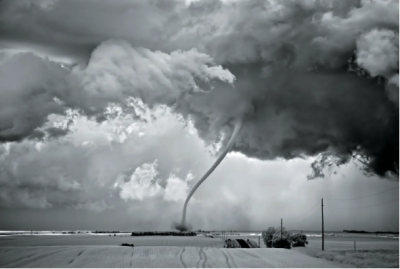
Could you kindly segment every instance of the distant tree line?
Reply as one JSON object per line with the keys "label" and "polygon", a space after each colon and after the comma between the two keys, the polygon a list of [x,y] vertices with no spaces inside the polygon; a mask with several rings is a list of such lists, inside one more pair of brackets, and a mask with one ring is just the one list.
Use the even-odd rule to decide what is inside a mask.
{"label": "distant tree line", "polygon": [[374,234],[372,233],[379,234],[399,234],[399,232],[385,231],[380,231],[370,232],[362,230],[343,230],[343,232],[350,233],[370,233]]}
{"label": "distant tree line", "polygon": [[92,233],[122,233],[119,231],[95,231]]}
{"label": "distant tree line", "polygon": [[198,235],[196,233],[191,231],[187,232],[168,231],[162,232],[152,231],[150,232],[133,232],[132,231],[131,236],[194,236]]}

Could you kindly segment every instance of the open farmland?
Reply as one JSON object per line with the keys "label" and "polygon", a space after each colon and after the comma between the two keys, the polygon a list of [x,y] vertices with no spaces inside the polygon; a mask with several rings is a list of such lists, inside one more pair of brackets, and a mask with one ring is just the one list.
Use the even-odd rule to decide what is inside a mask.
{"label": "open farmland", "polygon": [[133,267],[137,268],[150,267],[164,267],[168,268],[175,267],[179,268],[190,267],[221,267],[225,268],[238,267],[259,267],[263,268],[280,267],[292,267],[323,268],[342,267],[342,265],[324,260],[310,257],[294,251],[281,249],[232,249],[201,247],[178,247],[164,246],[160,247],[154,246],[134,247],[136,248],[116,246],[59,246],[55,247],[0,247],[0,266],[5,267]]}
{"label": "open farmland", "polygon": [[[355,267],[367,267],[374,268],[378,267],[391,268],[399,268],[399,240],[397,239],[371,236],[360,236],[356,235],[352,236],[347,235],[342,237],[331,236],[325,237],[325,250],[321,251],[322,239],[314,237],[308,239],[309,243],[307,247],[303,248],[296,248],[295,250],[301,253],[303,253],[312,257],[316,257],[332,261],[339,262],[351,265]],[[354,251],[354,241],[356,241],[356,251]]]}
{"label": "open farmland", "polygon": [[0,247],[9,246],[80,246],[85,245],[96,246],[117,246],[126,243],[133,244],[137,247],[148,246],[183,246],[206,247],[223,247],[223,241],[219,238],[209,238],[202,236],[136,236],[131,236],[127,235],[121,236],[119,235],[115,236],[108,236],[108,234],[102,235],[73,235],[51,236],[10,236],[0,237]]}
{"label": "open farmland", "polygon": [[[201,236],[143,236],[135,237],[124,235],[111,236],[106,235],[93,235],[11,236],[0,237],[0,267],[179,267],[259,267],[263,268],[274,267],[304,267],[313,268],[336,267],[352,267],[342,260],[335,260],[329,252],[336,251],[352,251],[353,239],[357,240],[358,249],[378,250],[383,248],[391,252],[399,250],[399,241],[395,239],[372,237],[325,237],[325,256],[320,255],[321,238],[309,237],[309,245],[304,248],[295,248],[290,250],[282,249],[266,249],[261,239],[261,248],[238,249],[224,249],[222,238],[212,238]],[[258,236],[231,236],[230,239],[251,239],[258,243]],[[135,248],[119,246],[123,243],[134,244]],[[375,256],[375,260],[379,266],[379,255]],[[371,251],[367,254],[362,254],[371,256]],[[332,258],[333,262],[328,260]]]}
{"label": "open farmland", "polygon": [[[179,267],[268,267],[312,267],[316,268],[327,267],[342,267],[343,265],[311,257],[292,250],[256,248],[248,249],[228,249],[222,248],[223,244],[221,238],[211,238],[200,236],[177,237],[167,236],[145,236],[141,237],[97,235],[66,235],[64,236],[10,236],[0,237],[0,267],[7,267]],[[135,244],[135,248],[119,246],[121,243]]]}
{"label": "open farmland", "polygon": [[[357,250],[377,250],[381,249],[388,250],[399,250],[399,239],[371,236],[348,235],[344,236],[338,235],[340,236],[325,236],[325,250],[332,250],[336,251],[343,250],[354,250],[354,241],[356,241],[356,246]],[[308,243],[309,243],[304,249],[310,249],[321,250],[322,241],[321,237],[307,237]],[[234,239],[239,238],[246,240],[252,240],[258,244],[258,236],[229,236],[228,238]],[[267,248],[263,241],[261,236],[260,241],[260,248]],[[297,249],[303,249],[301,248],[294,248]]]}
{"label": "open farmland", "polygon": [[[376,250],[380,249],[393,250],[399,250],[399,239],[388,238],[371,236],[367,237],[365,236],[363,237],[355,235],[356,236],[325,236],[325,250],[332,250],[336,251],[343,250],[354,250],[354,241],[356,241],[356,250]],[[309,243],[307,247],[312,249],[321,250],[322,242],[321,237],[309,237],[308,240]]]}

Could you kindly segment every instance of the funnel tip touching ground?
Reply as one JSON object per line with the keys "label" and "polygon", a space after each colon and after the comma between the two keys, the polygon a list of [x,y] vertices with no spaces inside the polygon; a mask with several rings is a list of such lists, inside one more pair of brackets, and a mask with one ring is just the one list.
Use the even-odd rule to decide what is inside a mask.
{"label": "funnel tip touching ground", "polygon": [[172,226],[172,228],[180,231],[181,232],[188,231],[192,229],[192,226],[189,224],[187,224],[183,222],[178,222],[180,223],[174,222]]}

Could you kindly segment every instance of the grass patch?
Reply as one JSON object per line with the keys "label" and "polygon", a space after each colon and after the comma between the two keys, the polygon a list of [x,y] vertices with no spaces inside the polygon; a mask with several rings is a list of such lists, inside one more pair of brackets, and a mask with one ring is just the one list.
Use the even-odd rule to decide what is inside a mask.
{"label": "grass patch", "polygon": [[359,268],[399,268],[399,252],[395,250],[361,250],[357,251],[319,251],[313,254],[315,257],[350,265],[353,265]]}

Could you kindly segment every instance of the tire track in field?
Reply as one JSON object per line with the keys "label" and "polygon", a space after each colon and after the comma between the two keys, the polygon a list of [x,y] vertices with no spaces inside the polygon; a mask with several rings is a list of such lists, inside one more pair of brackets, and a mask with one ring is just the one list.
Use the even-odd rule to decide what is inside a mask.
{"label": "tire track in field", "polygon": [[227,264],[229,268],[232,268],[231,264],[229,262],[228,256],[226,255],[222,249],[220,249],[220,250],[225,258]]}
{"label": "tire track in field", "polygon": [[28,259],[36,255],[37,257],[38,253],[34,253],[32,254],[31,254],[27,256],[25,256],[21,258],[16,261],[15,260],[7,264],[8,267],[15,267],[13,266],[9,266],[10,264],[17,263],[23,260],[30,260]]}
{"label": "tire track in field", "polygon": [[201,251],[204,257],[203,266],[202,266],[204,269],[207,261],[207,257],[205,253],[203,248],[201,248]]}
{"label": "tire track in field", "polygon": [[84,251],[83,249],[76,257],[69,262],[69,264],[70,264],[75,261],[75,259],[79,257]]}
{"label": "tire track in field", "polygon": [[5,254],[6,253],[10,252],[14,249],[8,248],[10,249],[6,249],[2,248],[1,251],[1,252]]}
{"label": "tire track in field", "polygon": [[200,249],[199,254],[200,258],[198,267],[201,268],[205,268],[203,267],[205,266],[200,264],[202,263],[204,254],[203,249],[201,246]]}
{"label": "tire track in field", "polygon": [[[19,267],[21,266],[17,264],[19,264],[22,262],[29,262],[36,261],[41,258],[46,257],[49,255],[53,255],[54,254],[62,251],[66,249],[64,248],[62,248],[49,253],[42,254],[38,253],[34,253],[28,256],[23,257],[17,260],[18,261],[13,261],[5,265],[9,268],[12,267]],[[34,258],[30,260],[31,257],[33,257]]]}
{"label": "tire track in field", "polygon": [[230,255],[229,251],[227,251],[227,254],[231,261],[233,266],[236,268],[238,268],[237,264],[235,263],[233,258],[231,254]]}
{"label": "tire track in field", "polygon": [[[199,254],[198,252],[199,256],[199,259],[196,266],[198,268],[202,268],[201,265],[201,261],[202,263],[204,253],[203,252],[203,248],[201,247],[199,247]],[[204,269],[204,266],[203,267]]]}
{"label": "tire track in field", "polygon": [[183,253],[185,252],[185,248],[187,247],[183,246],[182,252],[180,254],[180,260],[182,264],[184,267],[185,268],[187,268],[186,264],[183,262]]}
{"label": "tire track in field", "polygon": [[199,253],[197,254],[199,254],[199,258],[197,262],[196,263],[196,268],[199,268],[200,262],[202,257],[201,256],[201,251],[202,251],[200,247]]}
{"label": "tire track in field", "polygon": [[134,252],[134,248],[133,248],[131,256],[130,267],[132,267],[132,263]]}

